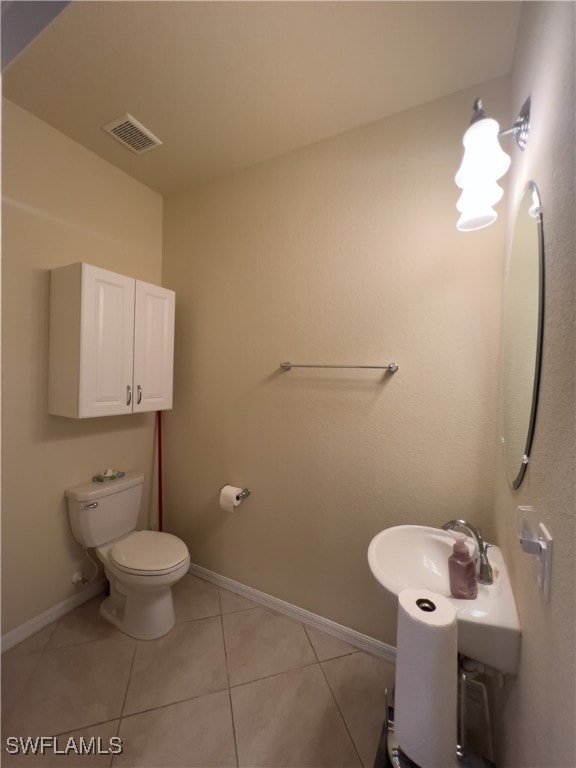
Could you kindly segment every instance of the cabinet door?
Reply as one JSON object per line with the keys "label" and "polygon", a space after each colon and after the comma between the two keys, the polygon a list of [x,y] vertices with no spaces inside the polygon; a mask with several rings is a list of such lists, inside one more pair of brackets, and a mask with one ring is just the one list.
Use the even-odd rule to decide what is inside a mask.
{"label": "cabinet door", "polygon": [[82,318],[80,375],[80,417],[88,417],[131,413],[133,406],[133,393],[132,389],[133,373],[134,296],[135,284],[134,279],[89,265],[83,264]]}
{"label": "cabinet door", "polygon": [[134,412],[166,410],[172,408],[173,367],[175,295],[173,291],[137,280],[136,285],[135,329],[134,338]]}

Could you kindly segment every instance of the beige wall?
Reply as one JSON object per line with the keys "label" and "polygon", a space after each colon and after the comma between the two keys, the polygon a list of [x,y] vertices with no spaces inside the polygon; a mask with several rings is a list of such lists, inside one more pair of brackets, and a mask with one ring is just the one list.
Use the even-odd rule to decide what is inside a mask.
{"label": "beige wall", "polygon": [[7,100],[3,105],[3,211],[2,230],[3,262],[2,289],[2,629],[4,633],[57,604],[79,589],[70,583],[72,572],[81,566],[90,575],[83,552],[70,535],[63,493],[66,487],[89,479],[95,471],[110,466],[147,473],[143,513],[145,518],[151,503],[150,483],[153,462],[154,418],[151,414],[77,421],[47,415],[47,390],[49,269],[80,260],[152,282],[161,282],[162,198]]}
{"label": "beige wall", "polygon": [[[174,411],[165,417],[167,527],[187,541],[193,562],[395,645],[395,606],[377,587],[367,567],[368,542],[381,528],[400,523],[439,524],[460,515],[482,526],[490,537],[503,246],[503,224],[469,236],[455,230],[457,190],[452,179],[461,159],[460,141],[477,92],[474,88],[325,141],[165,201],[164,284],[178,291]],[[385,379],[377,372],[278,370],[281,361],[332,363],[399,363],[399,372]],[[233,516],[218,509],[218,489],[226,482],[251,488],[252,494]],[[507,115],[507,81],[484,84],[481,92],[495,117]]]}
{"label": "beige wall", "polygon": [[[497,697],[498,764],[509,766],[574,766],[574,539],[574,4],[528,2],[523,8],[510,95],[505,81],[457,94],[266,163],[166,202],[164,283],[177,291],[175,411],[165,415],[166,526],[186,539],[195,562],[373,636],[395,644],[395,607],[374,584],[366,563],[366,544],[381,527],[407,522],[437,525],[456,515],[479,523],[505,550],[524,634],[520,672]],[[62,490],[108,465],[147,472],[144,515],[151,510],[154,424],[150,415],[73,422],[46,414],[48,269],[79,259],[153,282],[161,281],[161,198],[8,101],[3,109],[3,325],[2,632],[6,632],[76,592],[69,575],[85,562],[69,531]],[[490,113],[505,123],[531,94],[532,130],[526,154],[516,154],[508,183],[514,201],[528,178],[536,180],[543,198],[547,256],[546,319],[542,391],[532,460],[523,486],[514,493],[507,484],[499,452],[494,455],[502,258],[507,220],[473,235],[456,233],[452,174],[460,159],[459,140],[474,96],[481,94]],[[515,507],[520,503],[535,506],[555,538],[552,596],[547,605],[536,590],[535,560],[522,553],[516,541]],[[399,372],[383,381],[376,372],[277,371],[282,360],[328,362],[399,362]],[[218,489],[225,481],[250,487],[254,493],[233,516],[218,510]]]}
{"label": "beige wall", "polygon": [[[512,768],[519,766],[567,768],[576,765],[575,734],[575,513],[575,338],[574,334],[575,250],[575,100],[574,3],[524,3],[512,76],[511,116],[516,114],[527,96],[531,96],[531,132],[525,154],[515,152],[509,185],[512,200],[517,200],[526,181],[532,178],[539,187],[543,205],[546,281],[544,347],[540,398],[531,460],[523,485],[517,492],[508,487],[498,449],[495,505],[498,539],[505,552],[522,627],[522,647],[519,674],[500,695],[499,734],[499,764]],[[546,604],[536,585],[536,558],[523,554],[516,540],[516,506],[532,505],[555,539],[550,603]]]}

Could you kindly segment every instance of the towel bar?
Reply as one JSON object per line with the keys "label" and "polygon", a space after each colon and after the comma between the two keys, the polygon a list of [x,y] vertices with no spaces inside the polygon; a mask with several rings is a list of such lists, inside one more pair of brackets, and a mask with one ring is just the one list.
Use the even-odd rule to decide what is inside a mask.
{"label": "towel bar", "polygon": [[398,369],[399,366],[395,363],[391,363],[386,365],[344,365],[322,364],[296,364],[289,362],[281,362],[280,367],[284,370],[290,370],[293,368],[327,368],[350,369],[374,369],[385,370],[391,373],[395,373]]}

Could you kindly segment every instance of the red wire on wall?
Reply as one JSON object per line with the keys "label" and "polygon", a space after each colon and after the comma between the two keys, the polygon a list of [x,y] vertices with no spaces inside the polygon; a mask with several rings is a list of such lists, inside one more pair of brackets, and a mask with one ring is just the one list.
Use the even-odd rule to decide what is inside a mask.
{"label": "red wire on wall", "polygon": [[162,476],[162,411],[157,411],[157,430],[158,452],[158,529],[161,533],[163,529],[163,507]]}

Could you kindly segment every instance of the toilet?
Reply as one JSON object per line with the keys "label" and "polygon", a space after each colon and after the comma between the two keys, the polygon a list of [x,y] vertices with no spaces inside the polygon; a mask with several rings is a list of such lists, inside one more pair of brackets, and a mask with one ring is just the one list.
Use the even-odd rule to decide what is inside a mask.
{"label": "toilet", "polygon": [[135,530],[139,513],[144,478],[142,474],[128,473],[123,477],[106,482],[89,482],[70,488],[65,492],[72,532],[77,542],[86,548],[94,547],[97,555],[104,566],[106,576],[110,584],[110,594],[102,603],[100,609],[101,615],[127,635],[139,639],[155,639],[168,633],[175,624],[172,586],[187,573],[190,562],[189,552],[183,541],[168,533]]}

